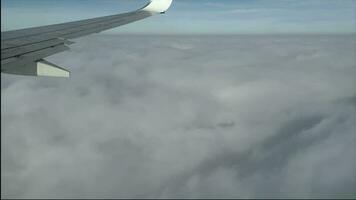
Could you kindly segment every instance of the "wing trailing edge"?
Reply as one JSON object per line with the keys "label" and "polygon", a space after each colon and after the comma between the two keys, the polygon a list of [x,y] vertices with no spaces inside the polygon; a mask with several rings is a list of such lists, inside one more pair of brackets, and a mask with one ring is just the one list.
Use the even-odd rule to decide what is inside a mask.
{"label": "wing trailing edge", "polygon": [[71,73],[67,70],[43,59],[39,60],[28,64],[23,66],[19,65],[16,65],[3,71],[5,73],[18,75],[33,76],[37,76],[56,77],[69,78]]}

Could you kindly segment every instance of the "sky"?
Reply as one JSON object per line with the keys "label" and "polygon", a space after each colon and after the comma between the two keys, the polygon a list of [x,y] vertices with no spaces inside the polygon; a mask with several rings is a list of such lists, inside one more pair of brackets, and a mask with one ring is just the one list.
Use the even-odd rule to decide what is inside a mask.
{"label": "sky", "polygon": [[356,37],[351,36],[203,36],[94,35],[76,40],[70,51],[52,56],[47,60],[71,71],[71,79],[41,78],[1,74],[1,198],[170,198],[218,198],[356,198],[356,186],[356,78]]}
{"label": "sky", "polygon": [[[312,34],[321,33],[325,34],[334,33],[339,34],[352,33],[356,33],[356,0],[350,0],[252,0],[175,0],[172,6],[165,16],[159,16],[112,30],[106,33],[166,34],[278,34],[282,33],[293,34],[297,33],[308,34]],[[147,2],[143,0],[63,0],[59,1],[55,0],[1,0],[1,25],[2,31],[49,24],[72,21],[134,10],[143,6]]]}

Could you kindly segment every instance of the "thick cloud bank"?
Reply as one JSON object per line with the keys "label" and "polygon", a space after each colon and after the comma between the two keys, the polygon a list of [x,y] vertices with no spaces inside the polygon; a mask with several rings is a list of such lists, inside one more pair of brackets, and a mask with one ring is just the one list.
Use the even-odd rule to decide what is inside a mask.
{"label": "thick cloud bank", "polygon": [[49,60],[61,66],[68,66],[73,73],[70,79],[37,78],[1,75],[1,132],[1,197],[8,197],[73,197],[117,197],[356,197],[356,40],[355,36],[211,36],[207,37],[187,36],[91,36],[77,41],[72,47],[72,51],[53,56]]}

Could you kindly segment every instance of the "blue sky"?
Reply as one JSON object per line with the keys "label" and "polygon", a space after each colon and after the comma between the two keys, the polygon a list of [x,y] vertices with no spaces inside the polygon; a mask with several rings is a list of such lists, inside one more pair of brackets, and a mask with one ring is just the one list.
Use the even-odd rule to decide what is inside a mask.
{"label": "blue sky", "polygon": [[[252,33],[259,34],[292,33],[356,33],[356,0],[235,0],[175,0],[169,12],[164,16],[157,16],[153,18],[108,31],[108,33],[132,33],[195,34],[248,34]],[[145,4],[147,0],[1,0],[1,25],[2,31],[70,21],[118,13],[133,10],[140,7]]]}

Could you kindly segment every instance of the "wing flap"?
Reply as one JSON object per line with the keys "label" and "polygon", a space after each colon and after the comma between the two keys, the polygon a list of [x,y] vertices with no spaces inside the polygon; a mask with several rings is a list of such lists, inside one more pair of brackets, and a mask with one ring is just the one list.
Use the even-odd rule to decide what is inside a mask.
{"label": "wing flap", "polygon": [[15,65],[15,66],[10,69],[6,71],[6,73],[19,75],[36,76],[58,77],[70,78],[70,72],[67,70],[54,64],[42,59],[41,60],[27,63],[26,66]]}
{"label": "wing flap", "polygon": [[67,44],[72,44],[70,41],[62,39],[54,39],[50,40],[37,43],[21,46],[14,48],[10,48],[3,50],[1,54],[1,60],[13,57],[17,57],[25,54],[41,50],[50,47]]}
{"label": "wing flap", "polygon": [[69,78],[70,76],[70,72],[67,70],[54,64],[49,62],[45,60],[41,60],[35,63],[37,64],[35,65],[36,69],[36,74],[34,74],[35,76],[60,77]]}
{"label": "wing flap", "polygon": [[68,50],[70,48],[64,45],[59,45],[57,46],[47,48],[37,51],[25,54],[22,55],[16,58],[14,57],[2,60],[1,63],[1,72],[8,73],[12,73],[12,68],[24,67],[37,61],[54,54]]}

